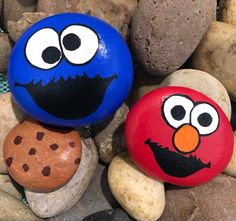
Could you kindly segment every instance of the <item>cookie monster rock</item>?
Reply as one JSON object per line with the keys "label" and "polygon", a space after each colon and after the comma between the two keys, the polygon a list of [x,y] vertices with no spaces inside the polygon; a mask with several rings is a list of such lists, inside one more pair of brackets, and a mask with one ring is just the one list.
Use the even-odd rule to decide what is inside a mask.
{"label": "cookie monster rock", "polygon": [[104,119],[117,110],[127,97],[131,89],[133,78],[133,68],[131,54],[126,44],[118,32],[108,24],[96,18],[86,15],[75,13],[67,13],[48,17],[29,28],[20,38],[17,42],[11,54],[9,65],[9,83],[11,91],[16,100],[23,110],[32,117],[40,121],[50,124],[61,126],[77,126],[93,124]]}

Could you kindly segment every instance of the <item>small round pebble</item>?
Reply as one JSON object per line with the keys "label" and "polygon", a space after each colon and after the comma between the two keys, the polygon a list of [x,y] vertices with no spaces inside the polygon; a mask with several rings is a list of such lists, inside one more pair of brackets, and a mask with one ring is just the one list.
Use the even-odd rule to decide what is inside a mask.
{"label": "small round pebble", "polygon": [[[81,152],[81,145],[79,133],[73,129],[55,128],[51,128],[47,125],[39,124],[38,122],[28,119],[14,127],[7,136],[5,140],[3,150],[5,162],[10,175],[21,185],[32,190],[40,192],[46,192],[51,191],[60,187],[67,183],[73,176],[80,164]],[[74,143],[74,147],[69,146],[72,141]]]}

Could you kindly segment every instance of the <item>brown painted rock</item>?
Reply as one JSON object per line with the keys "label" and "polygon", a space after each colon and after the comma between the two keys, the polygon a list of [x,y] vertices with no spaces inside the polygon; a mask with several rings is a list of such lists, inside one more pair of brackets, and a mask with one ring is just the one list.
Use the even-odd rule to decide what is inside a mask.
{"label": "brown painted rock", "polygon": [[19,200],[7,193],[0,191],[0,220],[5,221],[18,221],[22,220],[29,221],[39,221],[43,219],[38,218],[30,209],[30,208],[25,205]]}
{"label": "brown painted rock", "polygon": [[7,172],[8,174],[7,169],[4,162],[3,155],[3,143],[5,139],[5,138],[12,128],[15,126],[24,119],[26,115],[23,112],[17,105],[14,100],[11,96],[11,93],[8,92],[0,95],[0,173],[6,174]]}
{"label": "brown painted rock", "polygon": [[209,74],[205,72],[197,70],[191,69],[182,69],[173,73],[164,79],[160,85],[160,87],[173,86],[178,86],[187,87],[198,91],[204,94],[214,100],[222,109],[225,113],[229,120],[230,120],[231,116],[231,104],[229,96],[224,86],[215,78]]}
{"label": "brown painted rock", "polygon": [[82,13],[89,14],[93,16],[97,17],[107,22],[117,29],[122,35],[123,37],[127,39],[129,34],[130,29],[129,31],[132,16],[137,5],[137,0],[80,0],[77,6],[77,12]]}
{"label": "brown painted rock", "polygon": [[9,34],[1,33],[0,34],[0,73],[5,73],[7,70],[8,60],[11,50],[12,47],[11,46],[10,41],[8,35]]}
{"label": "brown painted rock", "polygon": [[183,221],[187,220],[196,221],[235,221],[236,212],[235,208],[236,202],[236,179],[225,175],[220,175],[210,182],[206,184],[194,188],[182,189],[170,190],[166,192],[166,204],[164,212],[162,216],[159,221]]}
{"label": "brown painted rock", "polygon": [[46,125],[42,125],[32,120],[26,120],[19,124],[12,129],[5,139],[3,149],[4,159],[8,169],[9,174],[21,185],[32,190],[40,192],[48,192],[56,189],[66,184],[74,175],[80,163],[81,157],[81,143],[79,134],[76,130],[71,130],[54,128],[50,128]]}
{"label": "brown painted rock", "polygon": [[23,17],[19,20],[17,22],[13,21],[8,21],[7,23],[7,27],[9,35],[12,40],[16,42],[17,40],[21,35],[27,29],[32,25],[38,21],[46,17],[47,15],[46,13],[36,12],[26,12],[28,13],[23,13]]}
{"label": "brown painted rock", "polygon": [[221,21],[229,24],[236,25],[236,0],[221,0],[220,3],[220,14],[219,21]]}
{"label": "brown painted rock", "polygon": [[236,61],[235,63],[236,57],[236,27],[232,25],[220,22],[213,22],[204,38],[202,40],[198,47],[194,53],[192,59],[192,64],[194,68],[204,71],[210,74],[215,77],[224,85],[232,99],[236,102]]}
{"label": "brown painted rock", "polygon": [[9,20],[13,21],[17,21],[21,18],[23,13],[26,12],[33,12],[36,10],[36,6],[37,0],[3,0],[3,7],[4,23],[4,27],[7,28],[7,23]]}
{"label": "brown painted rock", "polygon": [[116,112],[113,118],[107,122],[106,121],[92,126],[92,131],[95,135],[94,140],[95,143],[98,148],[99,154],[99,156],[103,162],[110,163],[110,162],[113,158],[118,153],[125,149],[124,132],[124,122],[127,114],[129,110],[128,106],[124,103]]}
{"label": "brown painted rock", "polygon": [[149,74],[158,75],[166,75],[172,73],[185,63],[197,46],[204,35],[215,16],[216,6],[216,0],[196,0],[192,1],[186,0],[141,0],[135,13],[132,21],[131,34],[131,42],[133,53]]}
{"label": "brown painted rock", "polygon": [[76,10],[76,6],[78,2],[78,0],[43,0],[38,0],[37,11],[38,12],[43,12],[49,14],[53,14],[67,12],[75,12]]}

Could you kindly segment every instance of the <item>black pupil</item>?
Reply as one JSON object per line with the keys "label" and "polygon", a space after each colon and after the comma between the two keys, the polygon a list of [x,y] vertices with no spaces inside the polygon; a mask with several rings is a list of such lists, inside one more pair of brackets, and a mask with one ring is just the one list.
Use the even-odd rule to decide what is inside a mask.
{"label": "black pupil", "polygon": [[199,115],[198,120],[199,124],[204,127],[207,127],[211,125],[213,119],[212,118],[210,115],[211,114],[205,113],[201,113],[203,114]]}
{"label": "black pupil", "polygon": [[183,119],[184,119],[186,112],[184,108],[182,107],[184,106],[178,105],[176,106],[174,106],[171,110],[171,114],[174,119],[178,121],[182,120]]}
{"label": "black pupil", "polygon": [[73,33],[66,35],[63,39],[63,44],[66,49],[70,51],[73,51],[79,48],[81,44],[81,41],[79,37],[75,34],[71,34]]}
{"label": "black pupil", "polygon": [[60,60],[61,54],[60,50],[58,48],[54,47],[49,47],[45,49],[42,53],[42,57],[44,61],[45,62],[49,64],[53,64],[58,61]]}

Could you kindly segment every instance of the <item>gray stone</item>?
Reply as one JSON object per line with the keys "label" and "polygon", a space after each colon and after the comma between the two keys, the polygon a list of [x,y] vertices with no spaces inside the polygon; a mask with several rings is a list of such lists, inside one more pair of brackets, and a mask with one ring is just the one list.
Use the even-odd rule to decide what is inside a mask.
{"label": "gray stone", "polygon": [[35,214],[42,218],[49,218],[61,214],[69,209],[76,204],[86,190],[95,172],[97,164],[97,151],[92,139],[85,139],[82,145],[82,153],[81,162],[79,167],[77,171],[71,180],[64,186],[59,189],[49,193],[41,193],[33,192],[29,190],[25,190],[26,197],[30,207]]}

